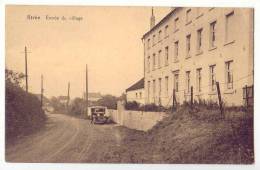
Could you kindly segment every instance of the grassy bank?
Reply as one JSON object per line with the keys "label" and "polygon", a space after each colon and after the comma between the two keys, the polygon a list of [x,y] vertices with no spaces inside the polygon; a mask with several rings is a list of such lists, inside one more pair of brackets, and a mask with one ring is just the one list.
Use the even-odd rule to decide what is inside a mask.
{"label": "grassy bank", "polygon": [[225,164],[250,164],[254,162],[253,141],[253,112],[233,109],[227,110],[225,112],[225,118],[221,117],[219,110],[211,110],[206,107],[200,106],[191,110],[187,107],[183,107],[174,113],[170,113],[170,115],[147,132],[143,132],[131,130],[121,127],[120,131],[129,134],[123,138],[121,146],[114,149],[118,150],[113,153],[106,153],[104,161],[107,162],[111,161],[114,162],[148,163],[193,163],[214,164],[218,163]]}
{"label": "grassy bank", "polygon": [[43,126],[46,118],[44,112],[41,107],[39,99],[35,95],[28,93],[27,93],[20,87],[10,82],[6,82],[5,114],[6,116],[6,143],[10,143],[16,139],[17,137],[25,135],[34,131],[38,129]]}

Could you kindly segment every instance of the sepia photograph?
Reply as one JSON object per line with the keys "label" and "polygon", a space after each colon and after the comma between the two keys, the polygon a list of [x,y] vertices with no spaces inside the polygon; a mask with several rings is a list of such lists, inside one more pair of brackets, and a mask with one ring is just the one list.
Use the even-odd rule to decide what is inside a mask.
{"label": "sepia photograph", "polygon": [[5,9],[5,152],[5,162],[10,163],[111,163],[144,164],[244,164],[251,165],[255,163],[254,127],[254,7],[202,7],[186,6],[181,7],[137,6],[101,6],[79,5],[16,5],[6,4]]}

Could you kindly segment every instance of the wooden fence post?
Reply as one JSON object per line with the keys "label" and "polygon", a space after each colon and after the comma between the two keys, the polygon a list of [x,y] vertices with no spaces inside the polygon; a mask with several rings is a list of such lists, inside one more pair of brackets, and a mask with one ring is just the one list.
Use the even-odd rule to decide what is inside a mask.
{"label": "wooden fence post", "polygon": [[191,86],[191,100],[190,102],[191,106],[191,110],[193,107],[193,86]]}
{"label": "wooden fence post", "polygon": [[175,89],[173,89],[173,96],[172,103],[173,101],[172,106],[172,113],[174,111],[175,105]]}
{"label": "wooden fence post", "polygon": [[177,111],[177,103],[178,105],[176,97],[176,93],[175,93],[174,97],[176,109]]}
{"label": "wooden fence post", "polygon": [[246,84],[245,88],[245,92],[246,104],[246,108],[248,108],[248,89]]}
{"label": "wooden fence post", "polygon": [[221,95],[220,91],[219,82],[216,82],[217,90],[218,95],[219,105],[222,117],[224,115],[223,110],[222,102]]}

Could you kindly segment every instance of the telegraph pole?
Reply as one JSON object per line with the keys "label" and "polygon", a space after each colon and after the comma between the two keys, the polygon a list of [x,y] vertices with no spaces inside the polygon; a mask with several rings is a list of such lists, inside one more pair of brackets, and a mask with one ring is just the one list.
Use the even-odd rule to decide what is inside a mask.
{"label": "telegraph pole", "polygon": [[28,94],[28,74],[27,61],[27,48],[25,45],[25,52],[24,50],[25,56],[25,71],[26,85],[26,91]]}
{"label": "telegraph pole", "polygon": [[44,93],[43,84],[43,75],[41,75],[41,108],[43,105],[43,91]]}
{"label": "telegraph pole", "polygon": [[70,97],[70,82],[68,82],[68,87],[67,100],[67,108],[68,108]]}
{"label": "telegraph pole", "polygon": [[88,67],[86,63],[86,113],[88,117]]}

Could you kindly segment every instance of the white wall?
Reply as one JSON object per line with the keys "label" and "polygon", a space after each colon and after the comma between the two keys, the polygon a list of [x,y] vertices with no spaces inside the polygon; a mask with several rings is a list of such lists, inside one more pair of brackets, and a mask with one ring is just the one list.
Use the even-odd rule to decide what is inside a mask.
{"label": "white wall", "polygon": [[151,112],[133,111],[125,110],[121,111],[115,110],[110,110],[109,108],[108,112],[112,120],[117,123],[128,128],[133,129],[139,130],[146,131],[150,129],[165,117],[166,117],[166,114],[163,112]]}
{"label": "white wall", "polygon": [[145,99],[144,88],[140,89],[128,91],[126,93],[127,100],[128,102],[135,101],[139,103],[143,104],[145,103]]}

